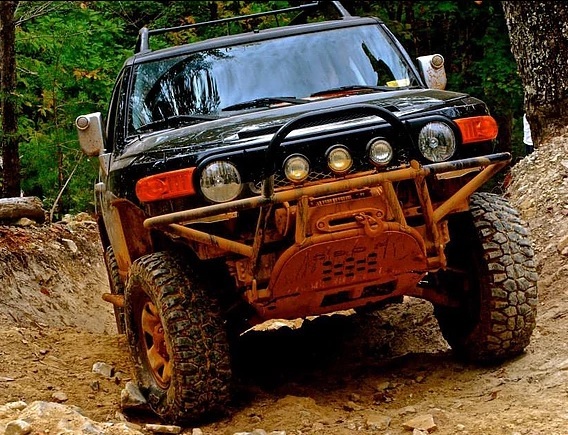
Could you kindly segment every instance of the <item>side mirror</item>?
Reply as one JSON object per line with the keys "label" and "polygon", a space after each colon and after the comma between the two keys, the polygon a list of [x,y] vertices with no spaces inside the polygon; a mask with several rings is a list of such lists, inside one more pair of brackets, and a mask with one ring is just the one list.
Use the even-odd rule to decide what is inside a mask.
{"label": "side mirror", "polygon": [[417,58],[422,75],[428,87],[428,88],[441,90],[445,89],[447,83],[443,56],[439,54],[433,54],[435,55],[423,56]]}
{"label": "side mirror", "polygon": [[81,115],[77,117],[75,123],[77,130],[81,149],[87,156],[92,157],[100,155],[104,150],[105,146],[104,141],[104,137],[102,125],[102,117],[100,111],[85,115]]}

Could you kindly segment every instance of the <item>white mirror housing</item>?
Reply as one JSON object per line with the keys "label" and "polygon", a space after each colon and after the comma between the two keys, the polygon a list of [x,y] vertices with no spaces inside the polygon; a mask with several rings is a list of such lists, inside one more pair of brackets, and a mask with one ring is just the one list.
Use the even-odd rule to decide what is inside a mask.
{"label": "white mirror housing", "polygon": [[428,88],[441,90],[445,89],[447,81],[444,65],[444,59],[442,55],[438,54],[432,54],[434,55],[422,56],[417,58],[422,75]]}
{"label": "white mirror housing", "polygon": [[90,114],[77,116],[75,123],[78,134],[80,146],[85,155],[91,157],[98,156],[104,151],[104,137],[102,125],[102,116],[100,112],[96,112]]}

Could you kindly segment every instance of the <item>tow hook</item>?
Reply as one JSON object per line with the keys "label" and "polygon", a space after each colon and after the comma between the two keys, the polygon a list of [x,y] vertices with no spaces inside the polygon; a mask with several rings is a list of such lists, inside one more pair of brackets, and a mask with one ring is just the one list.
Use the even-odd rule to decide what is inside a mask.
{"label": "tow hook", "polygon": [[359,213],[354,216],[357,223],[363,226],[366,235],[372,238],[376,237],[383,232],[383,228],[382,221],[375,218],[365,213]]}

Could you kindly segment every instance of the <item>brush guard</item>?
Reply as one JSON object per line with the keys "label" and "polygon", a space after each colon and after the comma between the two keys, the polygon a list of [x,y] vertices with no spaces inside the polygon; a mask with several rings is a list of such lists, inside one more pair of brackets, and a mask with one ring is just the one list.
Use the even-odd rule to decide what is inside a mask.
{"label": "brush guard", "polygon": [[[371,173],[357,177],[283,191],[274,191],[273,176],[277,151],[288,134],[303,123],[336,113],[338,108],[303,115],[285,124],[273,137],[266,151],[265,172],[261,195],[218,204],[151,217],[144,221],[145,228],[165,231],[192,242],[202,243],[248,259],[250,280],[245,297],[252,303],[260,303],[256,308],[264,316],[295,317],[326,312],[326,306],[347,307],[367,292],[374,292],[370,300],[385,299],[385,295],[408,294],[411,288],[414,295],[421,296],[417,283],[428,273],[447,266],[444,250],[447,239],[442,223],[450,213],[462,211],[470,196],[511,161],[511,153],[498,153],[477,157],[423,165],[414,160],[406,167],[379,173]],[[359,227],[328,234],[308,235],[308,227],[311,199],[363,189],[378,189],[393,218],[389,221],[371,219],[364,213],[354,216]],[[276,260],[268,287],[257,289],[257,275],[260,255],[264,242],[264,230],[270,210],[277,204],[297,203],[293,245]],[[204,219],[255,208],[259,210],[256,232],[251,245],[191,228],[191,224]],[[364,278],[350,288],[348,271],[343,270],[335,275],[326,268],[325,252],[333,251],[338,241],[352,254],[362,243],[367,245],[365,252],[377,251],[383,264],[379,273],[368,267],[368,259],[357,259],[355,255],[346,255],[343,260],[366,265]],[[404,211],[392,184],[411,179],[415,186],[425,227],[421,233],[407,224]],[[480,171],[446,200],[435,205],[431,200],[427,183],[427,177],[451,178],[472,170]],[[389,122],[399,134],[399,140],[412,140],[403,122],[390,112],[379,107],[365,104],[340,109],[341,111],[370,112]],[[298,273],[312,278],[299,284],[310,287],[310,296],[298,296],[302,291],[298,286]],[[404,246],[404,258],[397,256],[395,246]],[[277,299],[289,299],[287,303],[271,305]],[[333,263],[332,268],[341,269],[340,263]],[[325,276],[332,276],[326,284]],[[295,271],[292,277],[288,276],[290,271]],[[347,285],[348,290],[339,290]],[[395,277],[387,281],[386,276]]]}

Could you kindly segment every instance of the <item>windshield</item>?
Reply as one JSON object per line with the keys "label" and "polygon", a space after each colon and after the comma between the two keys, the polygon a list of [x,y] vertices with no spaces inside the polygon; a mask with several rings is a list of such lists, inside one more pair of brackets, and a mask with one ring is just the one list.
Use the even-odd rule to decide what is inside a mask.
{"label": "windshield", "polygon": [[[204,117],[190,115],[219,115],[225,110],[243,110],[253,107],[268,107],[272,104],[293,104],[314,95],[341,88],[375,87],[375,91],[417,85],[418,81],[409,66],[379,26],[362,26],[293,36],[206,51],[140,64],[136,67],[129,107],[130,111],[130,134],[136,134],[146,125],[170,118],[182,117],[193,122],[204,122]],[[258,100],[259,106],[253,103]]]}

